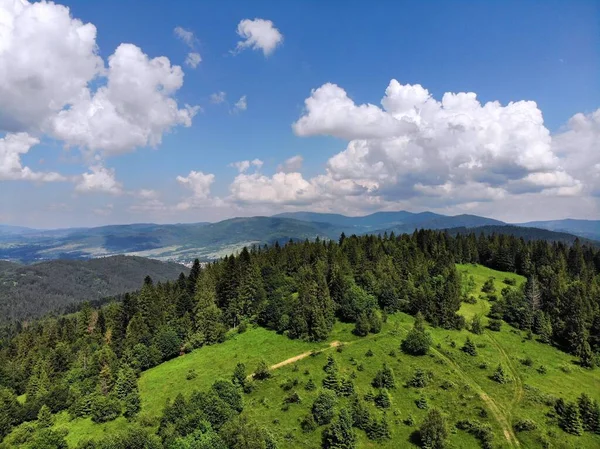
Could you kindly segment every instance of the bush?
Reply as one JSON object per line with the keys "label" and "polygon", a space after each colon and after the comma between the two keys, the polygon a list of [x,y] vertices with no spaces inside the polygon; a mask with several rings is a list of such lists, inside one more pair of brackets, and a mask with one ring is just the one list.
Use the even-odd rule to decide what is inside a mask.
{"label": "bush", "polygon": [[501,330],[502,322],[501,320],[497,319],[490,319],[488,323],[488,328],[493,331],[495,331],[497,332]]}
{"label": "bush", "polygon": [[427,409],[428,407],[428,403],[427,399],[423,396],[420,397],[420,398],[415,401],[417,408],[422,409]]}
{"label": "bush", "polygon": [[414,376],[407,382],[407,386],[418,388],[424,388],[429,384],[433,377],[433,373],[429,371],[427,372],[423,371],[422,369],[418,368],[415,372]]}
{"label": "bush", "polygon": [[385,389],[383,389],[379,391],[379,392],[373,399],[376,406],[380,408],[389,408],[391,405],[391,401],[389,395]]}
{"label": "bush", "polygon": [[515,286],[516,284],[516,280],[514,279],[509,278],[505,278],[503,281],[506,285]]}
{"label": "bush", "polygon": [[267,364],[264,360],[261,360],[258,364],[257,368],[254,374],[253,375],[254,378],[258,380],[263,380],[267,379],[271,377],[271,372],[270,374],[269,368]]}
{"label": "bush", "polygon": [[312,379],[312,378],[308,380],[305,386],[305,390],[308,391],[313,391],[316,389],[316,385]]}
{"label": "bush", "polygon": [[186,377],[187,380],[192,380],[196,378],[197,376],[197,374],[195,370],[194,369],[190,369],[187,374]]}
{"label": "bush", "polygon": [[547,373],[547,370],[544,365],[540,365],[537,370],[538,373],[544,375]]}
{"label": "bush", "polygon": [[365,354],[366,357],[373,357],[374,355],[374,353],[370,348]]}
{"label": "bush", "polygon": [[291,404],[298,404],[302,402],[300,397],[297,392],[292,392],[291,394],[287,396],[284,400],[284,403]]}
{"label": "bush", "polygon": [[515,423],[513,427],[514,427],[515,431],[519,432],[526,431],[532,431],[537,429],[537,425],[534,420],[528,419],[523,419],[516,422]]}
{"label": "bush", "polygon": [[523,359],[520,360],[520,363],[525,366],[529,367],[533,366],[533,359],[532,361],[531,357],[528,356]]}
{"label": "bush", "polygon": [[312,414],[308,414],[301,420],[300,425],[302,430],[307,433],[312,432],[317,428],[317,424]]}
{"label": "bush", "polygon": [[483,333],[483,326],[480,315],[474,315],[471,321],[470,325],[470,329],[474,334],[478,334],[478,335]]}
{"label": "bush", "polygon": [[419,435],[422,446],[426,448],[439,449],[445,447],[445,442],[448,436],[448,432],[445,420],[440,411],[436,409],[432,409],[427,415],[419,430]]}
{"label": "bush", "polygon": [[372,382],[373,387],[377,388],[381,388],[394,389],[395,387],[395,381],[393,373],[391,369],[384,364],[382,369],[377,372],[375,377]]}
{"label": "bush", "polygon": [[425,331],[423,317],[418,312],[413,328],[409,332],[406,338],[402,341],[401,348],[405,353],[412,355],[424,355],[428,353],[431,345],[432,345],[432,339],[430,334]]}
{"label": "bush", "polygon": [[508,382],[508,378],[501,364],[500,363],[491,377],[491,379],[501,384],[504,384]]}
{"label": "bush", "polygon": [[489,277],[485,282],[482,287],[481,291],[484,293],[493,293],[495,292],[494,279],[493,277]]}

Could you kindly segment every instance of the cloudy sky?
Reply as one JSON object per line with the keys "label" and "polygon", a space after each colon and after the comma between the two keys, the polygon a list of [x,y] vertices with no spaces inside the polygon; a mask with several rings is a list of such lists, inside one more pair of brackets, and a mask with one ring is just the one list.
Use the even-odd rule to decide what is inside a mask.
{"label": "cloudy sky", "polygon": [[595,1],[435,2],[202,1],[67,1],[59,3],[0,0],[0,223],[46,228],[140,222],[193,222],[297,210],[312,210],[358,215],[380,210],[434,211],[447,214],[474,213],[514,222],[558,218],[600,218],[600,3]]}

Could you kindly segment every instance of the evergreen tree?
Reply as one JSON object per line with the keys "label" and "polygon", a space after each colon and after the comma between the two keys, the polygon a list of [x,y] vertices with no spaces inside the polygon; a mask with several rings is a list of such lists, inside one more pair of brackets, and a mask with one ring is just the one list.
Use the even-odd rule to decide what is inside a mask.
{"label": "evergreen tree", "polygon": [[247,377],[245,364],[241,363],[237,363],[232,376],[232,383],[235,385],[243,388],[245,386]]}
{"label": "evergreen tree", "polygon": [[138,391],[137,378],[134,370],[130,367],[126,365],[122,368],[119,371],[115,385],[115,392],[118,398],[122,400],[130,394]]}
{"label": "evergreen tree", "polygon": [[356,437],[354,429],[352,427],[352,420],[349,412],[345,409],[341,409],[337,419],[323,432],[322,445],[323,449],[352,449],[356,447]]}
{"label": "evergreen tree", "polygon": [[366,313],[363,310],[359,315],[356,321],[355,327],[353,331],[355,335],[363,337],[367,335],[371,328],[371,323],[370,323]]}
{"label": "evergreen tree", "polygon": [[568,433],[575,435],[581,435],[583,432],[583,427],[577,404],[573,403],[567,403],[565,407],[564,413],[559,419],[559,423],[560,427]]}
{"label": "evergreen tree", "polygon": [[427,354],[432,343],[431,335],[425,331],[423,314],[417,313],[413,327],[401,344],[401,349],[405,352],[412,355],[423,355]]}
{"label": "evergreen tree", "polygon": [[53,423],[53,417],[50,410],[48,406],[44,404],[40,409],[37,416],[37,422],[38,428],[47,428],[52,427]]}
{"label": "evergreen tree", "polygon": [[374,402],[377,407],[385,409],[389,408],[391,406],[391,402],[390,397],[386,389],[381,389],[378,393],[374,398]]}
{"label": "evergreen tree", "polygon": [[583,425],[583,429],[590,432],[596,432],[599,428],[600,423],[598,421],[598,403],[590,398],[586,393],[582,393],[577,402],[579,410],[579,414]]}
{"label": "evergreen tree", "polygon": [[469,355],[473,356],[477,356],[477,349],[475,345],[472,340],[468,337],[467,338],[465,342],[465,343],[461,349],[464,352]]}
{"label": "evergreen tree", "polygon": [[204,270],[198,280],[195,298],[196,304],[196,330],[201,333],[207,343],[212,344],[223,341],[225,335],[226,329],[223,323],[223,315],[216,303],[217,296],[213,277]]}
{"label": "evergreen tree", "polygon": [[378,388],[395,389],[395,381],[393,373],[391,369],[384,363],[383,368],[377,372],[375,377],[372,382],[373,387]]}
{"label": "evergreen tree", "polygon": [[337,401],[335,393],[330,390],[323,390],[317,397],[313,403],[311,410],[315,421],[319,425],[329,424],[333,418],[334,414],[334,408]]}
{"label": "evergreen tree", "polygon": [[428,413],[419,430],[421,442],[424,448],[429,449],[443,449],[446,445],[446,440],[448,436],[448,432],[445,419],[438,409],[431,409]]}
{"label": "evergreen tree", "polygon": [[357,394],[354,394],[350,401],[350,410],[354,427],[364,430],[366,430],[371,420],[370,414],[368,410],[365,406],[363,402]]}
{"label": "evergreen tree", "polygon": [[508,378],[504,370],[503,365],[499,364],[496,369],[491,378],[495,381],[501,384],[504,384],[508,382]]}

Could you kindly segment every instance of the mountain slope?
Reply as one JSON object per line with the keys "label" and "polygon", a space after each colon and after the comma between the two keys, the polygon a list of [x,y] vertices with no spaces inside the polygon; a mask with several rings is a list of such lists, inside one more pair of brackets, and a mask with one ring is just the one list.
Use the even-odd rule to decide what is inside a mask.
{"label": "mountain slope", "polygon": [[560,231],[569,233],[592,239],[600,240],[600,220],[589,220],[567,219],[562,220],[540,221],[536,221],[519,224],[517,226],[523,226],[547,229],[553,231]]}
{"label": "mountain slope", "polygon": [[511,235],[519,238],[523,238],[525,241],[536,240],[543,240],[561,242],[569,245],[573,244],[577,238],[583,243],[595,246],[600,245],[599,242],[580,237],[566,232],[559,232],[533,227],[523,227],[511,225],[488,225],[473,228],[459,227],[448,229],[449,235],[466,234],[474,233],[477,234],[483,233],[484,235],[497,234]]}
{"label": "mountain slope", "polygon": [[163,262],[139,257],[123,256],[114,256],[83,261],[61,260],[43,262],[31,265],[21,265],[4,262],[0,264],[0,322],[9,319],[20,319],[37,317],[49,312],[60,312],[75,304],[88,300],[95,300],[135,290],[141,285],[146,275],[150,275],[155,282],[176,279],[181,272],[186,272],[187,268],[181,264]]}

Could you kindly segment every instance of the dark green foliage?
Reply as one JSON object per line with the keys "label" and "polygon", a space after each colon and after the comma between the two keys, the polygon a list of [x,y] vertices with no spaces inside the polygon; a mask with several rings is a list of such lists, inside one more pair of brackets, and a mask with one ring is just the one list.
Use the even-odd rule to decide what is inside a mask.
{"label": "dark green foliage", "polygon": [[317,397],[313,403],[311,411],[315,421],[318,425],[329,424],[333,418],[334,414],[334,408],[337,401],[335,393],[330,390],[323,390]]}
{"label": "dark green foliage", "polygon": [[39,428],[48,428],[52,426],[53,424],[53,418],[50,410],[48,406],[44,405],[43,405],[40,410],[37,416],[37,424]]}
{"label": "dark green foliage", "polygon": [[168,360],[179,355],[181,347],[181,340],[174,328],[168,327],[162,327],[158,332],[154,340],[156,346],[162,354],[162,360]]}
{"label": "dark green foliage", "polygon": [[493,449],[493,442],[494,436],[491,428],[489,424],[485,423],[481,423],[477,421],[466,420],[462,420],[456,423],[456,428],[467,432],[471,434],[477,438],[480,442],[483,449]]}
{"label": "dark green foliage", "polygon": [[330,426],[323,431],[322,446],[325,449],[352,449],[356,447],[356,437],[354,429],[352,427],[352,419],[349,412],[345,409],[341,409],[337,418]]}
{"label": "dark green foliage", "polygon": [[368,350],[365,354],[366,357],[373,357],[374,355],[373,351],[370,349],[368,349]]}
{"label": "dark green foliage", "polygon": [[367,430],[371,421],[370,413],[365,405],[358,395],[354,394],[350,401],[350,411],[352,419],[353,426],[359,429]]}
{"label": "dark green foliage", "polygon": [[366,430],[367,437],[371,440],[378,442],[383,442],[383,441],[391,439],[391,434],[386,416],[385,412],[381,420],[372,419],[369,423]]}
{"label": "dark green foliage", "polygon": [[235,368],[232,377],[232,383],[235,385],[243,388],[245,385],[247,381],[246,366],[242,363],[238,363]]}
{"label": "dark green foliage", "polygon": [[537,424],[531,419],[523,419],[516,421],[513,426],[515,430],[515,431],[519,432],[526,431],[532,431],[536,429],[537,428]]}
{"label": "dark green foliage", "polygon": [[565,404],[564,409],[560,415],[559,413],[559,426],[566,432],[575,435],[581,435],[583,432],[583,426],[580,414],[578,405],[572,402]]}
{"label": "dark green foliage", "polygon": [[91,403],[91,417],[93,422],[98,423],[110,421],[116,419],[121,413],[121,402],[115,397],[98,394],[93,397]]}
{"label": "dark green foliage", "polygon": [[134,391],[126,396],[122,399],[123,405],[123,417],[130,419],[134,417],[138,414],[141,409],[141,400],[138,392]]}
{"label": "dark green foliage", "polygon": [[427,399],[422,395],[415,401],[415,405],[420,409],[426,409],[429,407]]}
{"label": "dark green foliage", "polygon": [[423,355],[427,354],[432,343],[432,339],[429,333],[425,331],[424,324],[424,320],[422,315],[418,313],[415,320],[413,328],[409,332],[406,338],[402,341],[401,348],[405,353],[413,355]]}
{"label": "dark green foliage", "polygon": [[415,372],[414,376],[407,382],[407,386],[417,388],[424,388],[430,383],[433,378],[433,373],[429,372],[425,372],[423,369],[418,368]]}
{"label": "dark green foliage", "polygon": [[481,291],[484,293],[493,293],[495,292],[494,279],[492,278],[490,278],[486,280],[482,287]]}
{"label": "dark green foliage", "polygon": [[385,364],[384,364],[382,369],[377,372],[372,382],[373,387],[378,388],[395,389],[395,381],[393,373],[391,369]]}
{"label": "dark green foliage", "polygon": [[133,393],[137,393],[138,389],[137,382],[137,378],[134,370],[128,366],[124,366],[124,367],[120,369],[118,374],[117,379],[115,386],[115,392],[118,398],[122,400],[129,395]]}
{"label": "dark green foliage", "polygon": [[488,328],[493,331],[499,332],[501,330],[502,322],[501,320],[497,319],[490,319],[488,323]]}
{"label": "dark green foliage", "polygon": [[317,427],[317,423],[316,423],[312,413],[308,414],[301,420],[300,425],[302,430],[307,433],[313,432]]}
{"label": "dark green foliage", "polygon": [[590,398],[586,393],[582,393],[582,395],[578,398],[577,402],[579,410],[579,414],[585,431],[594,432],[600,432],[600,407],[597,401]]}
{"label": "dark green foliage", "polygon": [[484,330],[483,325],[481,320],[481,316],[476,314],[477,315],[474,315],[470,323],[470,331],[474,333],[475,334],[482,334]]}
{"label": "dark green foliage", "polygon": [[422,447],[429,449],[443,449],[446,445],[446,440],[448,436],[448,432],[445,419],[444,417],[438,409],[431,409],[428,413],[419,429],[419,435]]}
{"label": "dark green foliage", "polygon": [[506,384],[509,380],[504,370],[503,365],[499,364],[494,372],[491,377],[491,379],[501,384]]}
{"label": "dark green foliage", "polygon": [[27,449],[68,449],[68,446],[63,434],[57,431],[52,430],[48,428],[44,428],[34,434],[30,441],[27,445]]}
{"label": "dark green foliage", "polygon": [[473,356],[477,356],[477,349],[475,345],[472,340],[468,337],[467,338],[464,345],[462,346],[461,350],[467,354]]}
{"label": "dark green foliage", "polygon": [[343,378],[340,383],[337,392],[339,396],[346,397],[350,396],[355,393],[354,392],[355,390],[354,385],[351,379],[347,378]]}
{"label": "dark green foliage", "polygon": [[327,362],[323,369],[326,373],[329,373],[333,371],[337,371],[337,365],[335,360],[333,356],[330,354],[329,356],[328,354]]}
{"label": "dark green foliage", "polygon": [[375,405],[380,408],[385,409],[389,408],[391,406],[391,402],[389,394],[386,389],[381,389],[378,393],[374,398],[373,400]]}
{"label": "dark green foliage", "polygon": [[269,368],[267,364],[264,360],[261,360],[258,364],[256,370],[253,375],[254,378],[258,380],[263,380],[267,379],[272,376],[271,375]]}
{"label": "dark green foliage", "polygon": [[245,416],[241,415],[227,422],[220,431],[220,435],[228,449],[276,449],[276,445],[272,436],[265,429],[250,421]]}
{"label": "dark green foliage", "polygon": [[355,326],[353,332],[355,335],[364,337],[368,334],[371,328],[371,325],[367,316],[365,312],[362,312],[357,318]]}
{"label": "dark green foliage", "polygon": [[308,391],[313,391],[316,389],[316,385],[312,379],[312,378],[308,380],[305,386],[305,390]]}

